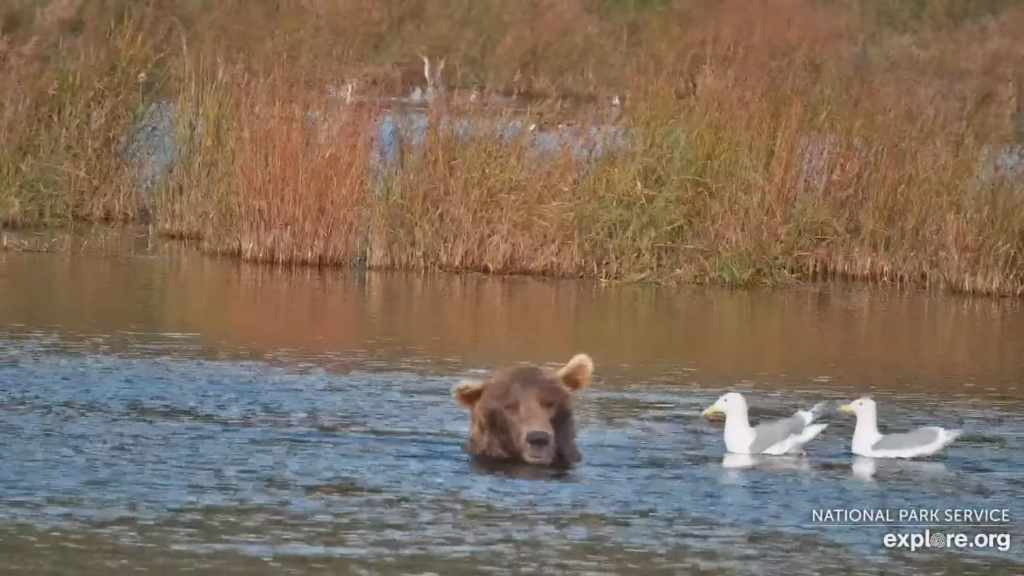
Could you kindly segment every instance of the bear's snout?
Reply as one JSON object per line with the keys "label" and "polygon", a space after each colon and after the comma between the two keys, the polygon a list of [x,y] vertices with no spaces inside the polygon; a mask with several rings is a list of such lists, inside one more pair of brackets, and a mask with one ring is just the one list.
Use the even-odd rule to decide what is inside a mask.
{"label": "bear's snout", "polygon": [[556,448],[554,434],[550,431],[544,430],[532,429],[522,436],[523,451],[522,455],[525,462],[536,464],[549,464],[555,459],[556,453]]}
{"label": "bear's snout", "polygon": [[526,436],[526,443],[532,448],[546,448],[552,441],[552,435],[545,431],[531,431]]}

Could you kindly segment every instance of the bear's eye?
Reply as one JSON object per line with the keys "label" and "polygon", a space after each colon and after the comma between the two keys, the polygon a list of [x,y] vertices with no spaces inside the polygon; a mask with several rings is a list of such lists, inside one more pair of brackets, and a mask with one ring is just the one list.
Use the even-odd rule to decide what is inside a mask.
{"label": "bear's eye", "polygon": [[543,410],[548,411],[552,410],[554,407],[554,402],[550,400],[544,400],[541,402],[541,406]]}
{"label": "bear's eye", "polygon": [[509,412],[513,412],[518,411],[519,407],[519,402],[515,401],[505,405],[505,410]]}

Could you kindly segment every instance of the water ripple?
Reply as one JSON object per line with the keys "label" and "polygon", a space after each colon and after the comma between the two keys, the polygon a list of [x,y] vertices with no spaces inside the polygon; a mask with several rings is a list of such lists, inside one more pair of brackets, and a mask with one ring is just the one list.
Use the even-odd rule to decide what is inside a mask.
{"label": "water ripple", "polygon": [[[853,422],[841,414],[829,415],[830,428],[810,446],[808,458],[739,461],[723,458],[720,424],[697,416],[722,389],[640,385],[588,390],[579,400],[580,446],[586,461],[568,475],[518,467],[487,468],[471,463],[459,448],[468,428],[466,413],[451,401],[450,388],[457,376],[412,363],[362,366],[354,359],[344,372],[325,370],[314,362],[227,361],[198,357],[187,335],[168,336],[161,351],[177,343],[177,355],[127,354],[60,350],[50,335],[4,339],[0,356],[0,530],[0,540],[15,566],[39,567],[28,545],[64,550],[55,556],[88,567],[95,559],[87,551],[116,546],[125,562],[145,563],[129,550],[156,546],[167,566],[230,572],[348,570],[365,573],[458,573],[532,571],[539,573],[617,574],[686,569],[694,573],[816,573],[839,570],[874,572],[882,563],[916,569],[949,568],[987,573],[1021,564],[1020,552],[897,553],[880,546],[883,528],[820,526],[811,522],[814,509],[1015,507],[1021,490],[1023,420],[1020,414],[996,405],[963,409],[928,402],[926,398],[885,399],[886,420],[905,424],[960,420],[967,432],[942,461],[857,463],[847,451]],[[822,398],[840,400],[849,392],[835,389],[756,395],[757,416],[782,416]]]}

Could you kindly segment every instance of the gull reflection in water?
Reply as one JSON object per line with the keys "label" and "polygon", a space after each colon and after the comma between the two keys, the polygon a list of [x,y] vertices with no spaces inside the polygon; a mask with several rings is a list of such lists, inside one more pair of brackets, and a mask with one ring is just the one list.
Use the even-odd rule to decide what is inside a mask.
{"label": "gull reflection in water", "polygon": [[863,456],[855,456],[851,467],[853,475],[865,481],[873,481],[879,472],[888,473],[906,473],[924,475],[941,475],[947,472],[947,468],[943,462],[929,461],[918,461],[903,459],[880,459]]}
{"label": "gull reflection in water", "polygon": [[812,467],[804,456],[775,456],[740,454],[726,453],[722,461],[722,468],[733,470],[756,467],[764,470],[787,471],[808,471]]}

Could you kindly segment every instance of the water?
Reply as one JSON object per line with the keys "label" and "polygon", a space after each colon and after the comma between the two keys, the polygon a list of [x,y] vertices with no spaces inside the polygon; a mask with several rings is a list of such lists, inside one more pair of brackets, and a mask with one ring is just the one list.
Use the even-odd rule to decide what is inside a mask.
{"label": "water", "polygon": [[[488,119],[479,112],[470,115],[444,114],[440,121],[453,134],[461,138],[490,135],[502,142],[523,137],[535,162],[551,160],[561,151],[566,151],[581,161],[578,174],[583,175],[588,168],[588,161],[612,151],[625,152],[637,142],[637,134],[606,117],[574,127],[532,128],[527,120],[493,115]],[[147,193],[154,193],[181,153],[182,143],[175,127],[183,121],[178,105],[168,101],[154,101],[141,111],[137,122],[119,141],[120,154],[132,165],[137,186]],[[402,146],[422,147],[429,122],[427,108],[415,99],[400,98],[366,102],[377,107],[380,114],[372,129],[375,145],[370,150],[369,165],[375,181],[391,169],[399,169]],[[979,159],[976,191],[982,191],[998,177],[1005,177],[1016,194],[1024,194],[1024,146],[1015,145],[985,145]],[[839,141],[834,135],[814,134],[802,137],[798,146],[801,154],[800,186],[811,192],[823,186],[828,177],[828,160],[836,151]],[[308,110],[306,120],[322,141],[333,137],[338,127],[339,118],[345,114],[345,104],[333,103],[324,110]],[[530,102],[511,99],[500,103],[497,110],[491,107],[491,113],[519,111],[529,107]],[[617,115],[620,108],[604,106],[599,115]],[[200,133],[205,129],[201,118],[189,126]],[[869,154],[866,142],[858,141],[855,146],[863,153]],[[686,134],[680,136],[680,142],[687,142]],[[374,183],[378,192],[383,192],[379,183]]]}
{"label": "water", "polygon": [[[209,574],[751,574],[900,573],[1021,574],[1020,497],[1024,459],[1020,351],[1024,349],[1024,315],[1017,301],[930,296],[844,288],[767,291],[669,290],[476,276],[286,271],[203,257],[174,244],[118,252],[68,255],[0,252],[0,554],[10,574],[108,574],[139,570]],[[458,378],[521,360],[556,365],[584,350],[597,362],[596,382],[577,400],[581,464],[567,476],[520,468],[486,469],[473,465],[460,449],[469,421],[449,395]],[[727,388],[745,392],[755,418],[784,416],[820,400],[844,400],[869,391],[880,401],[882,426],[962,423],[966,434],[940,458],[918,462],[864,461],[848,454],[853,418],[834,412],[804,459],[724,459],[720,421],[703,420],[698,413]],[[898,550],[882,546],[883,534],[924,529],[828,525],[813,521],[815,509],[1009,509],[1010,525],[944,531],[1011,533],[1010,549]]]}

